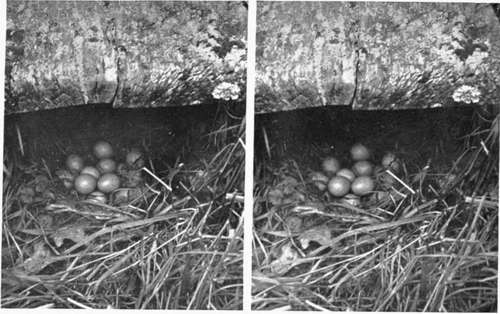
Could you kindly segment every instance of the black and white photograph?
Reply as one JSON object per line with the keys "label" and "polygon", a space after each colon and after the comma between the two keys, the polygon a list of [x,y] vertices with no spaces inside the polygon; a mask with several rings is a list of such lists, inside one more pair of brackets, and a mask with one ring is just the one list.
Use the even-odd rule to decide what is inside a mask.
{"label": "black and white photograph", "polygon": [[245,2],[169,1],[9,1],[6,5],[5,79],[2,212],[1,308],[241,310],[243,306],[243,231],[247,33],[248,6]]}
{"label": "black and white photograph", "polygon": [[254,193],[252,255],[252,292],[251,305],[253,310],[431,312],[497,312],[498,266],[498,179],[500,29],[498,5],[479,3],[292,2],[278,1],[257,1],[255,61]]}
{"label": "black and white photograph", "polygon": [[219,0],[0,0],[0,117],[0,152],[3,157],[1,207],[0,309],[47,311],[65,310],[146,310],[260,312],[440,312],[497,313],[498,309],[498,266],[500,101],[500,3],[431,2]]}

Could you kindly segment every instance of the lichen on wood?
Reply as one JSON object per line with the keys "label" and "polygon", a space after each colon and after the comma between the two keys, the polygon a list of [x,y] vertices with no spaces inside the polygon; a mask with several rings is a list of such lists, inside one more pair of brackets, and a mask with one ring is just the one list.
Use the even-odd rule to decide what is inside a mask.
{"label": "lichen on wood", "polygon": [[[419,3],[394,3],[383,5],[373,3],[360,3],[360,10],[371,14],[363,14],[360,24],[361,32],[359,41],[362,45],[359,51],[359,84],[354,107],[368,109],[441,107],[467,103],[491,103],[500,99],[500,91],[497,87],[500,82],[500,25],[491,7],[485,4]],[[454,93],[463,86],[469,86],[478,91],[480,95],[472,101],[453,97]]]}
{"label": "lichen on wood", "polygon": [[[92,103],[113,103],[118,107],[152,107],[195,104],[213,101],[212,91],[220,84],[226,82],[240,87],[244,91],[246,72],[246,9],[240,2],[191,2],[187,1],[161,2],[157,1],[137,2],[90,1],[7,1],[6,113],[28,111]],[[239,101],[245,97],[243,92],[238,97]]]}
{"label": "lichen on wood", "polygon": [[333,103],[348,105],[354,93],[355,83],[355,45],[357,30],[356,19],[349,18],[352,12],[349,3],[337,2],[259,2],[257,12],[256,83],[256,111],[274,111],[325,105]]}
{"label": "lichen on wood", "polygon": [[477,103],[482,104],[494,103],[499,99],[500,65],[500,24],[492,7],[488,4],[460,3],[399,3],[341,2],[258,2],[257,18],[256,113],[328,105],[338,105],[351,106],[356,109],[393,109],[438,107]]}

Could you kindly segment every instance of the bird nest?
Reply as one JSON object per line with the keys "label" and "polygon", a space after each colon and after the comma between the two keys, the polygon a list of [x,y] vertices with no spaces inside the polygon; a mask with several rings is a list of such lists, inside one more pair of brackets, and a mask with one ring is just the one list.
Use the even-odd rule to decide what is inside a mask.
{"label": "bird nest", "polygon": [[[226,106],[215,106],[208,116],[201,108],[179,109],[162,109],[162,115],[134,111],[118,113],[97,109],[65,109],[65,113],[38,114],[47,117],[6,117],[12,132],[6,131],[6,152],[4,160],[2,266],[2,307],[25,308],[119,308],[154,309],[166,308],[185,309],[240,309],[242,305],[242,263],[243,231],[241,219],[243,193],[244,127],[243,118],[234,116]],[[96,138],[105,138],[119,150],[132,142],[143,149],[147,157],[144,166],[138,170],[143,178],[141,186],[121,204],[90,202],[74,191],[66,189],[56,174],[68,153],[86,150]],[[36,125],[40,135],[35,137],[31,125]],[[178,126],[162,120],[178,122]]]}
{"label": "bird nest", "polygon": [[[478,109],[463,112],[464,128],[458,131],[449,126],[460,124],[442,112],[414,113],[351,113],[353,117],[337,130],[322,137],[339,137],[339,140],[316,142],[310,140],[289,142],[278,134],[269,132],[270,123],[280,124],[279,117],[257,124],[256,150],[260,142],[265,149],[255,154],[261,159],[256,163],[254,217],[252,303],[254,309],[362,311],[426,311],[475,312],[496,311],[497,295],[498,230],[498,147],[500,117]],[[345,148],[360,140],[372,147],[375,164],[389,147],[400,159],[402,170],[397,174],[386,169],[373,178],[376,182],[374,192],[360,198],[358,202],[336,198],[319,189],[310,176],[321,168],[321,158],[334,154],[345,163]],[[348,143],[342,143],[341,128],[348,129]],[[352,132],[352,122],[358,131],[363,124],[361,131]],[[340,112],[332,120],[344,118]],[[319,125],[325,122],[317,119],[314,124]],[[426,119],[415,119],[417,114]],[[431,124],[440,128],[428,128]],[[295,121],[287,116],[286,121]],[[291,129],[302,129],[294,125]]]}

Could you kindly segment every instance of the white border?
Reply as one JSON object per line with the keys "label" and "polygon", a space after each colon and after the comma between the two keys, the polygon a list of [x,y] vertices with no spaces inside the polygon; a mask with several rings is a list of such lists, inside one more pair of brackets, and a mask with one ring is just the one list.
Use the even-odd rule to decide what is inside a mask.
{"label": "white border", "polygon": [[[246,112],[245,177],[245,197],[243,218],[245,223],[244,228],[243,279],[244,286],[243,293],[243,312],[248,313],[251,309],[251,284],[252,268],[251,264],[252,258],[253,216],[253,196],[254,120],[255,61],[256,37],[256,9],[257,0],[248,0],[248,7],[247,34],[247,75],[246,98]],[[5,49],[6,37],[6,0],[0,0],[0,122],[0,153],[3,162],[3,152],[5,95],[4,85],[5,87],[5,61],[6,53]],[[486,1],[488,0],[470,1],[459,0],[455,1],[448,0],[442,1],[404,1],[370,1],[373,2],[441,2],[464,3],[500,3],[500,0]],[[53,309],[0,309],[0,313],[12,312],[55,313],[60,311]],[[167,311],[172,312],[207,313],[212,313],[215,311],[206,311],[192,310],[188,311],[172,310]],[[64,311],[83,313],[93,313],[95,310],[85,310],[65,309]],[[127,310],[127,313],[144,313],[140,310]],[[242,311],[216,311],[219,313],[237,313]],[[3,180],[3,169],[0,175],[0,187],[2,186]],[[106,313],[113,313],[122,312],[122,310],[110,310]],[[162,312],[165,310],[148,310],[148,312]],[[306,2],[316,2],[316,0],[298,0]],[[3,193],[0,193],[0,205],[2,201]],[[0,232],[1,230],[1,221],[2,217],[0,214]],[[301,312],[293,311],[296,313],[312,313],[310,312]],[[497,286],[498,292],[500,296],[500,287]],[[357,2],[363,0],[355,0],[351,2]],[[255,311],[260,313],[269,311]],[[361,313],[372,313],[370,312],[358,312]],[[266,2],[271,2],[268,0],[262,0]],[[331,2],[339,2],[333,1],[325,0]]]}
{"label": "white border", "polygon": [[253,223],[253,182],[254,138],[254,112],[255,70],[256,30],[256,0],[250,0],[248,4],[247,37],[247,77],[246,100],[246,142],[245,165],[245,192],[244,215],[244,241],[243,264],[243,310],[246,312],[251,310],[252,253]]}
{"label": "white border", "polygon": [[[5,72],[6,50],[7,12],[6,8],[7,4],[6,5],[7,0],[2,1],[0,0],[0,127],[0,155],[2,158],[2,171],[0,171],[0,187],[2,192],[0,194],[0,204],[2,205],[0,208],[1,213],[0,216],[0,234],[3,239],[3,228],[2,230],[3,222],[3,175],[4,171],[3,167],[4,149],[4,129],[5,125],[4,121],[5,103]],[[0,273],[0,286],[2,277],[1,272]],[[1,240],[0,242],[0,252],[1,250]],[[0,307],[0,312],[4,311]],[[0,270],[1,268],[1,259],[0,261]]]}

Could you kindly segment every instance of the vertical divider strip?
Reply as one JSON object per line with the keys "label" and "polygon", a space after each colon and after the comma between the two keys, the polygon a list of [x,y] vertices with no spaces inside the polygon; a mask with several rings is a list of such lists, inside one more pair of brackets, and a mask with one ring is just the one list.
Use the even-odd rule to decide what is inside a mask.
{"label": "vertical divider strip", "polygon": [[254,102],[255,84],[255,75],[256,27],[256,17],[257,5],[256,0],[248,0],[248,7],[247,36],[247,70],[246,103],[246,123],[245,168],[245,196],[243,217],[244,221],[244,241],[243,264],[243,310],[246,312],[251,310],[252,264],[251,266],[252,256],[253,218],[253,183],[254,131],[254,120],[255,106]]}

